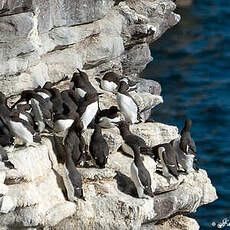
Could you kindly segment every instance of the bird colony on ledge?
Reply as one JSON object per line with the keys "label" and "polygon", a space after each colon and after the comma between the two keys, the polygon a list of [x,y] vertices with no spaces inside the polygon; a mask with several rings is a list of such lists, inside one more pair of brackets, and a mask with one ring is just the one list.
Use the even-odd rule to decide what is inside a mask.
{"label": "bird colony on ledge", "polygon": [[[177,179],[182,167],[184,173],[198,172],[196,156],[196,147],[190,133],[192,121],[187,119],[181,133],[181,137],[175,139],[170,142],[151,147],[146,144],[145,140],[130,131],[130,125],[137,123],[144,122],[143,116],[144,110],[140,111],[138,105],[129,92],[136,89],[136,84],[128,79],[124,78],[113,72],[109,72],[104,75],[102,79],[96,79],[102,89],[116,94],[117,102],[118,107],[114,106],[100,111],[99,105],[100,95],[90,82],[86,73],[78,69],[73,75],[71,80],[69,89],[62,91],[55,87],[55,83],[47,82],[43,87],[39,87],[33,90],[24,90],[21,94],[20,99],[10,107],[7,105],[7,99],[3,93],[0,93],[0,145],[2,166],[13,170],[14,166],[8,159],[7,152],[12,151],[17,145],[35,146],[41,142],[40,134],[46,132],[51,133],[55,138],[58,132],[62,139],[60,148],[64,149],[64,167],[66,171],[67,179],[65,186],[67,190],[68,200],[73,201],[80,198],[85,201],[81,175],[76,167],[87,167],[89,161],[93,162],[94,166],[100,168],[105,168],[109,152],[109,148],[101,130],[107,128],[118,127],[121,135],[124,141],[120,149],[124,154],[130,156],[134,159],[130,166],[131,177],[136,187],[137,193],[139,198],[144,198],[153,197],[154,192],[151,187],[151,180],[150,173],[144,165],[142,154],[150,156],[162,166],[158,170],[169,182],[173,176]],[[82,134],[88,128],[94,128],[89,145],[88,147]]]}

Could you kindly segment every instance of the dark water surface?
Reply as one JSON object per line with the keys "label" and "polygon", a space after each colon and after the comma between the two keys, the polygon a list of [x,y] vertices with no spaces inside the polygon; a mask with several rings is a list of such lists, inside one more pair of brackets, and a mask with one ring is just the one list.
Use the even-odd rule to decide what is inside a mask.
{"label": "dark water surface", "polygon": [[[216,187],[219,199],[211,204],[200,207],[196,213],[192,216],[196,218],[200,225],[202,230],[211,229],[219,229],[211,226],[212,222],[221,222],[224,218],[228,218],[230,223],[230,0],[197,0],[191,7],[177,11],[182,17],[181,21],[178,25],[171,29],[159,40],[151,46],[152,55],[154,59],[148,66],[143,73],[144,77],[156,80],[162,85],[162,93],[164,100],[163,104],[154,109],[152,117],[158,121],[178,126],[181,131],[185,118],[190,117],[193,121],[192,134],[197,145],[199,162],[199,167],[207,170],[209,176],[214,186]],[[230,229],[230,227],[226,226],[221,229]]]}

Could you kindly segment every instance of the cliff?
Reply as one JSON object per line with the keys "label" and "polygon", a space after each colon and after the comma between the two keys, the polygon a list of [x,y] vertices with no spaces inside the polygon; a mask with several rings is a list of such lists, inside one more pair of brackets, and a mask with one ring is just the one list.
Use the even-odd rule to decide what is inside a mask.
{"label": "cliff", "polygon": [[[70,76],[78,68],[86,70],[92,83],[97,90],[104,93],[100,100],[100,105],[102,109],[116,103],[115,96],[111,93],[101,91],[94,77],[101,77],[106,71],[113,71],[138,80],[138,92],[132,94],[141,106],[145,107],[150,104],[151,108],[163,102],[160,85],[156,81],[140,79],[138,75],[152,59],[148,44],[159,38],[166,30],[179,22],[180,16],[174,13],[175,5],[171,0],[128,0],[124,1],[104,0],[61,0],[57,1],[51,0],[46,1],[38,0],[5,0],[0,3],[0,89],[9,96],[18,94],[24,89],[29,89],[43,84],[48,80],[56,82],[66,75]],[[197,223],[189,218],[175,215],[196,211],[198,207],[213,201],[217,198],[215,189],[212,185],[205,171],[201,170],[197,173],[186,175],[180,175],[179,180],[169,182],[164,178],[156,173],[156,163],[150,158],[145,155],[145,165],[151,172],[152,186],[156,196],[152,199],[138,199],[134,185],[130,179],[130,166],[132,159],[116,151],[122,143],[118,128],[103,130],[103,134],[109,143],[110,153],[106,169],[86,168],[79,169],[83,178],[86,201],[79,200],[75,203],[69,202],[66,197],[64,182],[66,178],[59,154],[56,150],[55,143],[58,138],[54,138],[50,135],[43,135],[42,144],[35,147],[20,148],[9,154],[10,161],[15,165],[15,169],[0,170],[0,196],[0,226],[4,229],[134,229],[198,229]],[[150,122],[131,126],[132,131],[145,138],[150,147],[171,140],[179,135],[176,127],[154,122]],[[88,143],[92,130],[88,129],[84,136]],[[63,89],[68,85],[68,81],[58,86]]]}

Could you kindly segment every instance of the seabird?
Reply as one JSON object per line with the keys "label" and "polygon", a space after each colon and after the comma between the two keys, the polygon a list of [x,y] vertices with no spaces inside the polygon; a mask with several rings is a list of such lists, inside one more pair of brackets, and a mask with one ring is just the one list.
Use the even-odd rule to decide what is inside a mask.
{"label": "seabird", "polygon": [[53,118],[54,124],[54,131],[57,132],[62,132],[67,130],[73,123],[75,119],[79,119],[79,116],[77,112],[70,112],[66,115],[62,114],[54,114]]}
{"label": "seabird", "polygon": [[15,136],[22,140],[22,142],[26,144],[26,146],[35,146],[35,142],[40,143],[41,141],[40,135],[37,133],[35,131],[31,125],[29,123],[22,119],[18,117],[12,115],[10,118],[8,118],[4,121],[10,129],[10,130],[14,135]]}
{"label": "seabird", "polygon": [[186,119],[185,122],[184,127],[181,132],[180,147],[182,151],[186,154],[194,154],[192,155],[196,156],[196,146],[194,141],[192,137],[191,136],[190,130],[192,125],[192,120],[188,119]]}
{"label": "seabird", "polygon": [[86,129],[91,122],[94,118],[98,110],[99,105],[98,102],[98,94],[96,93],[87,93],[84,97],[84,101],[79,105],[77,113],[78,111],[80,118],[81,122],[82,121],[84,129]]}
{"label": "seabird", "polygon": [[132,81],[129,79],[125,77],[121,78],[120,81],[122,81],[127,82],[125,83],[129,86],[128,89],[129,92],[134,90],[137,89],[137,83]]}
{"label": "seabird", "polygon": [[89,148],[91,155],[96,165],[100,167],[101,168],[105,168],[106,162],[107,164],[107,160],[109,153],[109,148],[107,143],[105,139],[102,134],[100,126],[96,124],[95,127],[93,134],[92,134],[90,143]]}
{"label": "seabird", "polygon": [[140,198],[148,198],[148,196],[153,197],[153,194],[151,186],[151,179],[150,174],[144,165],[140,155],[140,147],[136,145],[133,149],[134,153],[134,159],[132,163],[131,164],[131,177],[136,187],[139,199]]}
{"label": "seabird", "polygon": [[71,89],[75,90],[81,98],[85,98],[84,97],[86,93],[91,93],[89,94],[97,93],[96,89],[93,87],[89,80],[88,75],[84,72],[78,69],[78,70],[79,71],[74,73],[72,78],[70,84]]}
{"label": "seabird", "polygon": [[47,81],[44,85],[45,86],[41,87],[40,86],[33,90],[37,93],[37,94],[41,96],[45,99],[49,99],[51,98],[51,94],[49,90],[52,88],[53,84],[51,82]]}
{"label": "seabird", "polygon": [[115,123],[119,122],[121,119],[121,118],[118,113],[119,111],[118,107],[116,106],[112,106],[108,109],[105,109],[100,111],[96,116],[95,121],[95,123],[99,124],[102,128],[111,128],[115,127]]}
{"label": "seabird", "polygon": [[[129,123],[126,121],[121,121],[117,123],[118,127],[119,127],[120,133],[124,141],[124,142],[122,145],[122,150],[126,153],[132,156],[134,156],[134,152],[133,149],[137,146],[144,149],[145,150],[143,153],[146,155],[152,155],[152,151],[150,147],[145,143],[144,139],[130,132]],[[142,151],[140,152],[142,153]]]}
{"label": "seabird", "polygon": [[104,90],[109,91],[115,93],[116,93],[119,85],[120,80],[120,76],[116,73],[112,72],[107,72],[103,77],[102,79],[98,79],[96,80],[100,81],[100,87]]}
{"label": "seabird", "polygon": [[68,200],[73,202],[78,200],[76,199],[81,199],[85,200],[83,193],[82,183],[82,179],[80,174],[76,168],[71,156],[71,154],[67,153],[66,152],[66,157],[65,161],[64,166],[66,173],[67,180],[64,180],[64,182],[67,192]]}
{"label": "seabird", "polygon": [[80,105],[81,100],[80,96],[73,90],[69,89],[70,90],[65,90],[61,92],[61,96],[63,101],[66,105],[67,106],[68,106],[70,112],[76,112],[78,108],[79,103]]}
{"label": "seabird", "polygon": [[82,146],[82,139],[81,134],[83,127],[81,120],[79,120],[79,116],[77,116],[74,121],[73,123],[67,131],[66,129],[66,133],[63,139],[63,143],[65,150],[67,154],[72,156],[73,161],[75,165],[75,166],[79,165],[83,166],[85,162],[85,146]]}
{"label": "seabird", "polygon": [[60,92],[59,89],[55,88],[51,88],[53,89],[50,89],[51,95],[52,95],[50,101],[51,99],[51,101],[53,105],[53,113],[56,114],[63,114],[65,115],[69,113],[70,111],[68,107],[68,106],[65,105]]}
{"label": "seabird", "polygon": [[177,154],[172,145],[172,142],[163,144],[159,147],[158,148],[158,156],[157,156],[160,160],[163,167],[163,172],[162,170],[163,176],[165,176],[166,178],[170,178],[172,174],[176,179],[178,179],[179,173],[178,174],[178,169]]}
{"label": "seabird", "polygon": [[121,81],[120,84],[117,94],[117,102],[121,112],[124,114],[126,120],[132,124],[140,122],[139,121],[139,109],[137,104],[135,101],[128,92],[128,85],[123,81]]}
{"label": "seabird", "polygon": [[31,104],[33,116],[34,116],[34,120],[38,127],[39,132],[42,132],[45,128],[45,123],[49,128],[53,128],[52,117],[52,108],[51,108],[49,103],[41,96],[36,93],[35,91],[31,90],[24,90],[21,94],[21,98],[14,104],[13,108],[22,102],[27,102],[25,103]]}

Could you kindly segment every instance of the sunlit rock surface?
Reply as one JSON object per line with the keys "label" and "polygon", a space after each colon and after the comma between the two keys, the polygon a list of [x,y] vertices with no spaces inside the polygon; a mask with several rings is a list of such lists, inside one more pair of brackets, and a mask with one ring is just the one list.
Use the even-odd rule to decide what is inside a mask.
{"label": "sunlit rock surface", "polygon": [[[79,68],[87,72],[91,82],[98,91],[104,93],[100,97],[100,108],[103,109],[116,104],[116,97],[113,93],[102,91],[94,77],[102,78],[107,71],[114,71],[121,75],[137,81],[138,89],[131,93],[142,110],[147,109],[146,120],[154,107],[163,102],[160,84],[152,80],[146,80],[138,78],[139,74],[152,59],[148,44],[159,38],[165,31],[179,22],[180,16],[174,13],[175,5],[171,0],[128,0],[124,1],[102,0],[95,0],[74,1],[68,0],[52,1],[28,0],[22,1],[2,0],[0,5],[0,89],[9,96],[16,95],[25,89],[29,89],[42,85],[48,80],[55,82],[61,79],[66,75],[70,76]],[[63,157],[56,150],[55,141],[62,141],[60,136],[45,135],[42,139],[42,144],[30,148],[21,147],[8,154],[10,160],[14,165],[16,169],[7,169],[1,163],[0,170],[0,229],[8,230],[17,229],[53,229],[58,230],[83,229],[87,230],[92,229],[146,229],[198,229],[197,223],[189,218],[182,216],[171,217],[179,213],[194,212],[200,206],[211,202],[217,199],[216,192],[204,170],[192,174],[179,176],[179,180],[173,179],[169,182],[156,171],[156,162],[148,156],[143,156],[145,166],[150,172],[154,194],[154,198],[144,199],[137,198],[136,188],[130,177],[130,166],[133,159],[117,151],[123,142],[117,128],[101,130],[110,148],[108,162],[105,169],[94,168],[93,164],[88,164],[88,168],[79,168],[83,181],[83,187],[86,201],[80,200],[74,203],[67,200],[65,182],[66,175],[63,166]],[[155,121],[131,125],[131,131],[145,139],[146,143],[151,147],[171,140],[179,136],[177,127],[162,124]],[[83,133],[88,145],[93,129],[88,129]],[[58,87],[62,89],[68,88],[69,81],[61,83]]]}

